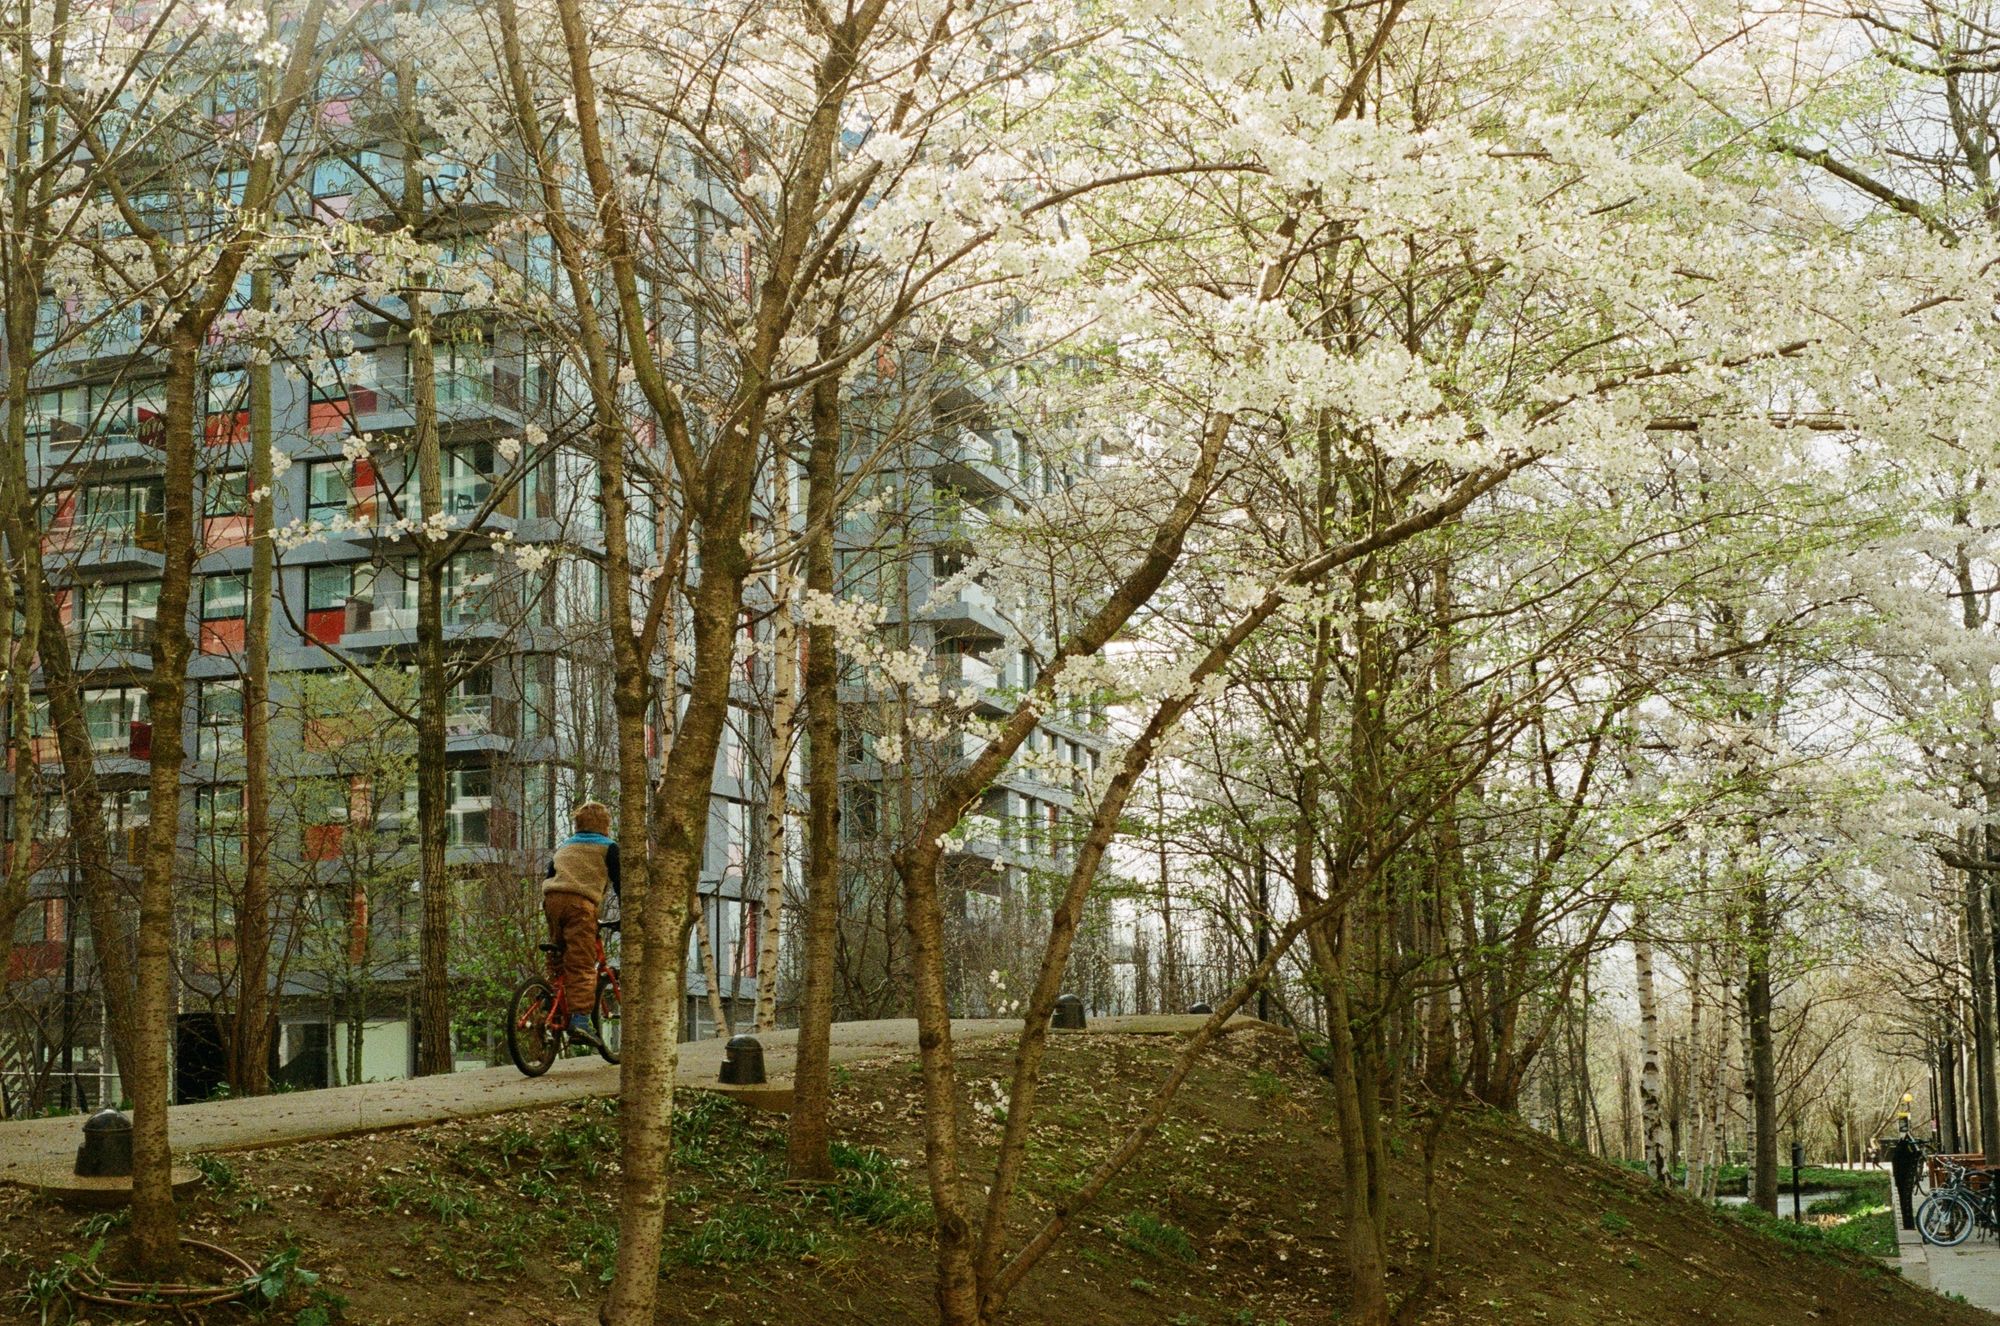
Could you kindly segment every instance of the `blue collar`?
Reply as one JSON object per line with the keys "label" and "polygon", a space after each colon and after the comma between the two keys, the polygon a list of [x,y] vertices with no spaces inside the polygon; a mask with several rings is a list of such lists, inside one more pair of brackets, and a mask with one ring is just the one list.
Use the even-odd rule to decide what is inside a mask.
{"label": "blue collar", "polygon": [[560,845],[581,844],[599,845],[608,846],[613,845],[613,840],[607,836],[593,832],[579,832],[573,834]]}

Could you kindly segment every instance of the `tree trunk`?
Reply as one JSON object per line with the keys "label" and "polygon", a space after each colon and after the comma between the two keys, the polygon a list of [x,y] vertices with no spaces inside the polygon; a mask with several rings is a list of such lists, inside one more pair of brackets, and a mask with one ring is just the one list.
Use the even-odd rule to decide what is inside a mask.
{"label": "tree trunk", "polygon": [[1620,1158],[1629,1161],[1642,1159],[1637,1108],[1636,1084],[1633,1074],[1631,1058],[1622,1044],[1619,1050]]}
{"label": "tree trunk", "polygon": [[[249,366],[250,453],[246,482],[252,509],[251,568],[248,589],[243,690],[245,867],[241,904],[237,912],[237,999],[232,1034],[232,1089],[241,1096],[267,1092],[271,1013],[267,986],[273,930],[269,882],[272,842],[269,771],[269,659],[274,570],[272,471],[273,424],[270,364],[260,357]],[[251,303],[261,311],[269,308],[269,275],[261,270],[252,275]]]}
{"label": "tree trunk", "polygon": [[[707,902],[701,897],[696,896],[693,909],[699,962],[706,988],[708,1004],[716,1038],[727,1039],[733,1034],[721,986],[721,980]],[[719,912],[720,900],[718,896],[717,907]]]}
{"label": "tree trunk", "polygon": [[1747,927],[1748,970],[1745,985],[1746,1014],[1749,1026],[1750,1070],[1755,1137],[1752,1160],[1751,1202],[1775,1216],[1777,1209],[1777,1169],[1776,1070],[1772,1028],[1773,1001],[1771,971],[1775,934],[1767,887],[1759,880],[1753,887]]}
{"label": "tree trunk", "polygon": [[1974,1052],[1973,1065],[1979,1139],[1989,1163],[2000,1163],[2000,1098],[1996,1098],[1994,951],[1983,870],[1965,872],[1966,940],[1969,958]]}
{"label": "tree trunk", "polygon": [[1639,1086],[1642,1137],[1647,1170],[1654,1183],[1665,1186],[1669,1177],[1666,1128],[1664,1118],[1657,1003],[1652,940],[1647,928],[1647,916],[1643,909],[1635,915],[1632,930],[1640,1021],[1640,1046],[1641,1064]]}
{"label": "tree trunk", "polygon": [[[1702,1031],[1704,1004],[1701,972],[1698,963],[1690,968],[1689,981],[1690,1015],[1688,1045],[1688,1095],[1692,1110],[1692,1129],[1686,1156],[1684,1188],[1696,1196],[1702,1191],[1709,1140],[1709,1123],[1712,1116],[1711,1098],[1721,1090],[1719,1054],[1712,1059],[1705,1052]],[[1725,1017],[1720,1037],[1726,1042],[1729,1033]]]}
{"label": "tree trunk", "polygon": [[[785,898],[789,777],[793,745],[797,650],[793,603],[793,575],[788,558],[774,569],[772,708],[768,763],[769,780],[764,823],[764,895],[756,994],[755,1025],[759,1033],[773,1030],[776,1022],[780,930]],[[790,465],[780,445],[773,459],[777,472],[770,512],[776,542],[791,538]]]}
{"label": "tree trunk", "polygon": [[1943,1146],[1948,1153],[1957,1153],[1960,1149],[1959,1129],[1957,1123],[1959,1111],[1956,1072],[1956,1047],[1952,1039],[1947,1035],[1939,1041],[1937,1051],[1938,1077],[1941,1089],[1940,1124]]}
{"label": "tree trunk", "polygon": [[1335,1100],[1335,1118],[1342,1168],[1341,1202],[1348,1303],[1342,1321],[1357,1326],[1387,1326],[1391,1319],[1387,1287],[1387,1254],[1383,1181],[1386,1158],[1372,1093],[1363,1089],[1363,1080],[1373,1075],[1355,1035],[1342,954],[1352,936],[1333,935],[1315,940],[1314,951],[1329,992],[1329,1075]]}
{"label": "tree trunk", "polygon": [[135,1264],[143,1274],[157,1274],[179,1264],[178,1226],[172,1190],[167,1113],[171,1092],[168,1057],[175,1007],[172,984],[173,886],[178,862],[186,680],[190,653],[189,612],[196,547],[194,520],[194,466],[199,330],[186,320],[174,330],[168,349],[164,417],[163,567],[147,692],[153,729],[149,774],[150,817],[141,872],[132,1064],[123,1084],[133,1105],[132,1239]]}
{"label": "tree trunk", "polygon": [[[453,899],[447,861],[449,827],[446,711],[449,701],[444,634],[444,580],[447,564],[438,540],[420,532],[417,541],[416,663],[418,694],[416,778],[420,890],[417,1076],[451,1073],[453,1066],[449,968]],[[416,519],[428,530],[443,510],[443,466],[436,409],[435,350],[428,304],[420,290],[408,295],[411,320],[409,367],[414,430],[413,465],[420,498]],[[406,197],[420,196],[421,182],[406,185]],[[406,478],[402,495],[406,519],[410,485]]]}
{"label": "tree trunk", "polygon": [[[837,643],[834,625],[816,618],[808,621],[803,681],[807,751],[806,909],[802,984],[788,1147],[788,1174],[798,1180],[829,1182],[835,1177],[830,1155],[830,1028],[834,1009],[835,959],[840,908],[839,807],[840,752]],[[806,464],[806,523],[809,534],[805,560],[805,590],[814,602],[830,601],[835,589],[834,518],[840,467],[840,402],[837,382],[816,383],[811,400],[812,437]]]}

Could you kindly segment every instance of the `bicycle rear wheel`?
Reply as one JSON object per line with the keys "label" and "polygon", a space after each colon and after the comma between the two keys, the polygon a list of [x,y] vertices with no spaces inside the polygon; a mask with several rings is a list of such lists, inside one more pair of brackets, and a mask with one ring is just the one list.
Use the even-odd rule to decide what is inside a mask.
{"label": "bicycle rear wheel", "polygon": [[561,1050],[561,1036],[550,1026],[555,994],[548,981],[534,977],[517,988],[510,1003],[507,1027],[507,1041],[510,1055],[517,1068],[526,1076],[537,1077],[547,1073]]}
{"label": "bicycle rear wheel", "polygon": [[1976,1222],[1976,1214],[1972,1202],[1962,1194],[1946,1190],[1932,1192],[1916,1211],[1916,1224],[1924,1241],[1936,1246],[1951,1247],[1963,1242],[1970,1236]]}
{"label": "bicycle rear wheel", "polygon": [[606,977],[600,977],[596,993],[596,1001],[591,1016],[591,1024],[598,1041],[598,1053],[609,1063],[616,1065],[620,1060],[622,1021],[622,1006],[612,982]]}

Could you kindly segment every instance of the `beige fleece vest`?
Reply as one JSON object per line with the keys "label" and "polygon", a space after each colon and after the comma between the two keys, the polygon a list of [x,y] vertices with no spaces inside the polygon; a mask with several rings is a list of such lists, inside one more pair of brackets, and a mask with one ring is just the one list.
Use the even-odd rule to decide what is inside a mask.
{"label": "beige fleece vest", "polygon": [[609,886],[609,877],[606,865],[608,846],[592,843],[566,843],[555,850],[552,859],[555,873],[543,882],[543,894],[568,893],[587,898],[593,905],[600,906]]}

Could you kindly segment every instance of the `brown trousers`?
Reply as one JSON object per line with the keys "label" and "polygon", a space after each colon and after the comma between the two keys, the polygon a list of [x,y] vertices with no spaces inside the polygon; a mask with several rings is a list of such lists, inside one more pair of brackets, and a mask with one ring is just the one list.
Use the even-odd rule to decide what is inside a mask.
{"label": "brown trousers", "polygon": [[567,1012],[588,1014],[595,1005],[597,953],[597,906],[587,898],[568,892],[544,893],[544,908],[552,943],[561,948],[558,957],[563,980]]}

